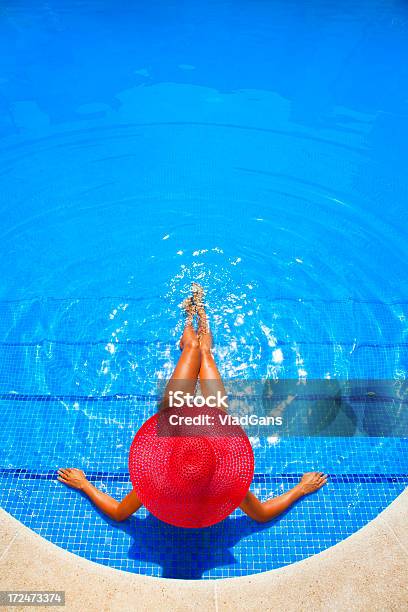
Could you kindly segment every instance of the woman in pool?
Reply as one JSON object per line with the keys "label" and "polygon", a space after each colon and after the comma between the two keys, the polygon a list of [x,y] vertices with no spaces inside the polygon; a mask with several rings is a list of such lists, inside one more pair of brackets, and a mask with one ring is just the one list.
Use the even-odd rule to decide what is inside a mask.
{"label": "woman in pool", "polygon": [[[200,382],[201,392],[204,397],[217,396],[218,391],[222,397],[226,395],[223,383],[212,353],[212,338],[203,301],[203,289],[194,282],[193,287],[193,295],[184,302],[186,317],[185,327],[180,343],[181,355],[170,380],[166,387],[160,409],[168,409],[170,396],[177,391],[194,396],[198,378]],[[262,503],[249,489],[238,507],[251,518],[259,522],[266,522],[280,515],[299,499],[323,487],[327,481],[327,476],[321,472],[309,472],[304,474],[298,484],[285,493]],[[142,503],[134,489],[120,502],[99,490],[88,481],[83,471],[75,468],[60,468],[58,472],[58,480],[72,488],[80,490],[87,495],[96,506],[113,520],[122,521],[138,511]],[[196,331],[193,324],[195,316],[198,318],[198,330]]]}

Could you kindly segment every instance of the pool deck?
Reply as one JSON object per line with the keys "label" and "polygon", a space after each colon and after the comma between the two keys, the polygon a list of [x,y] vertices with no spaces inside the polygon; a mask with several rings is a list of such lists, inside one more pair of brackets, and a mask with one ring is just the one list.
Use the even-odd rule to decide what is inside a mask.
{"label": "pool deck", "polygon": [[[325,611],[408,610],[408,488],[402,494],[373,521],[342,542],[312,557],[286,567],[251,576],[227,579],[188,581],[153,578],[112,569],[89,561],[59,548],[33,532],[4,511],[0,509],[0,585],[2,590],[61,590],[66,592],[66,610],[94,611],[187,611],[194,610],[235,611],[304,610]],[[11,607],[12,611],[27,608]]]}

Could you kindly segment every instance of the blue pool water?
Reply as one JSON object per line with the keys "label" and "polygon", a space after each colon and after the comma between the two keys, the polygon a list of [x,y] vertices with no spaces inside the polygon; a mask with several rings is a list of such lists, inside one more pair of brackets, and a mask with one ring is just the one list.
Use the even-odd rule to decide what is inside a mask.
{"label": "blue pool water", "polygon": [[[312,437],[252,436],[255,458],[254,492],[264,499],[290,487],[303,471],[318,469],[330,473],[330,484],[272,523],[258,525],[238,511],[217,526],[201,530],[174,529],[142,511],[124,523],[114,524],[98,513],[86,499],[56,482],[54,472],[60,465],[81,467],[103,489],[118,498],[130,490],[126,454],[136,430],[155,409],[156,382],[170,375],[178,355],[177,340],[182,330],[179,304],[195,279],[206,288],[218,364],[225,379],[284,378],[405,381],[408,364],[407,185],[405,162],[408,151],[408,7],[399,1],[184,2],[117,3],[110,0],[50,0],[46,2],[4,1],[0,9],[0,471],[2,507],[53,543],[102,564],[148,575],[190,579],[236,576],[268,570],[298,561],[339,542],[370,521],[404,489],[408,480],[407,440],[392,428],[381,428],[370,412],[339,411],[324,431]],[[376,414],[387,418],[389,403],[376,405]],[[340,419],[343,436],[333,435]]]}

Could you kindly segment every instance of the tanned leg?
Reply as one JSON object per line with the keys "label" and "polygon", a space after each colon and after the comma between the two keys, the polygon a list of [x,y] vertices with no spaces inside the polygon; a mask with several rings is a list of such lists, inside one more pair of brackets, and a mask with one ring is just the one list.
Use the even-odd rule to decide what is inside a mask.
{"label": "tanned leg", "polygon": [[166,409],[169,405],[169,392],[182,391],[184,395],[189,393],[194,395],[201,364],[201,354],[199,342],[196,332],[193,326],[193,320],[196,309],[192,298],[189,298],[182,303],[186,313],[185,327],[180,342],[180,348],[182,352],[171,377],[165,388],[163,399],[160,405],[160,409]]}
{"label": "tanned leg", "polygon": [[209,326],[208,319],[204,303],[204,293],[202,287],[194,282],[193,287],[193,296],[199,318],[198,335],[200,344],[201,360],[201,365],[199,373],[201,392],[204,397],[213,396],[217,396],[217,392],[222,396],[226,396],[226,391],[217,366],[212,354],[212,335]]}

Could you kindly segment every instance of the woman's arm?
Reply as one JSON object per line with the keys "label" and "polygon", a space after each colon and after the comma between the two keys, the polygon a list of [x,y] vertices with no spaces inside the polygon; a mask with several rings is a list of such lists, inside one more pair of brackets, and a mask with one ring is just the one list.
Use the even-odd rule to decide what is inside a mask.
{"label": "woman's arm", "polygon": [[261,502],[255,495],[249,491],[240,507],[249,517],[259,522],[266,522],[278,516],[286,510],[296,501],[302,497],[319,489],[327,483],[327,475],[320,472],[311,472],[303,475],[300,483],[287,492],[275,498],[270,499],[265,502]]}
{"label": "woman's arm", "polygon": [[58,469],[58,480],[71,487],[82,491],[88,496],[95,505],[112,519],[118,521],[122,521],[126,519],[140,508],[142,504],[133,490],[120,502],[109,496],[98,489],[88,481],[83,471],[75,468],[70,469]]}

